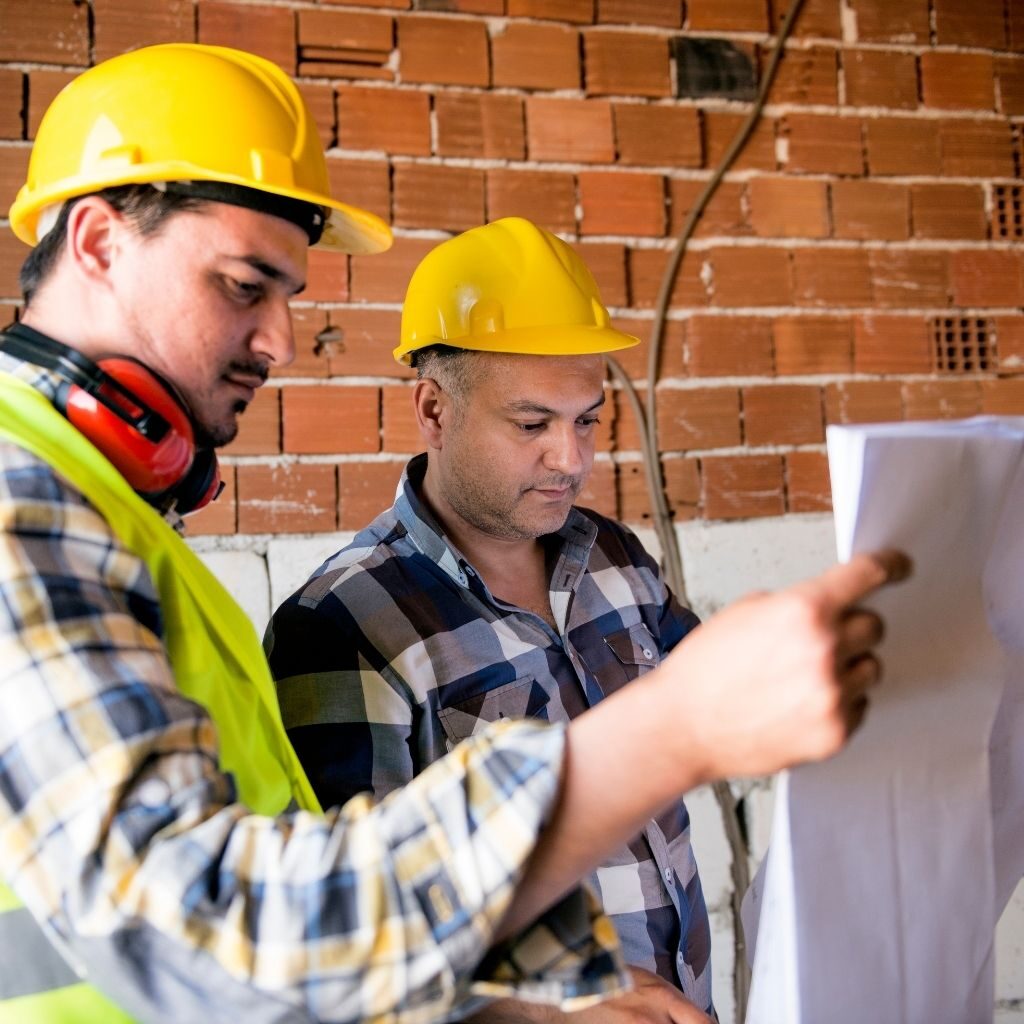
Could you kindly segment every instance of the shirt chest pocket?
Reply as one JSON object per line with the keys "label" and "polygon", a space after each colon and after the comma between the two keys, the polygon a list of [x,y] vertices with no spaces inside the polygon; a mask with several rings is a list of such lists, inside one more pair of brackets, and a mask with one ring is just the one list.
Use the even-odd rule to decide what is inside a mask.
{"label": "shirt chest pocket", "polygon": [[449,751],[458,743],[480,731],[488,724],[505,718],[520,719],[525,718],[548,719],[547,706],[550,696],[531,675],[476,695],[441,709],[437,713],[438,719],[444,731]]}
{"label": "shirt chest pocket", "polygon": [[604,640],[608,653],[598,674],[605,696],[659,664],[661,657],[657,643],[645,625],[639,623],[607,635]]}

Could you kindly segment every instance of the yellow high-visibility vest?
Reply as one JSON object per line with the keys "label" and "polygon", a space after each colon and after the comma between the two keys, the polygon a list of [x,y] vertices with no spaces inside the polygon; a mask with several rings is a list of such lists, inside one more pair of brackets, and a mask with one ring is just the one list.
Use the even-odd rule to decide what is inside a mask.
{"label": "yellow high-visibility vest", "polygon": [[[293,805],[318,812],[319,803],[286,735],[278,707],[272,677],[253,625],[232,597],[162,517],[133,491],[113,465],[37,391],[10,374],[0,372],[0,436],[36,455],[72,484],[99,511],[123,546],[145,562],[155,585],[164,622],[163,641],[179,691],[206,708],[218,730],[221,769],[234,775],[241,801],[257,813],[275,815]],[[0,1024],[124,1024],[131,1019],[88,983],[80,980],[47,942],[43,949],[53,957],[39,956],[43,938],[38,925],[10,890],[0,882],[0,931],[5,963],[19,980],[21,995],[0,999]],[[19,948],[31,952],[25,964],[16,966],[8,960]],[[8,874],[0,862],[0,877]]]}

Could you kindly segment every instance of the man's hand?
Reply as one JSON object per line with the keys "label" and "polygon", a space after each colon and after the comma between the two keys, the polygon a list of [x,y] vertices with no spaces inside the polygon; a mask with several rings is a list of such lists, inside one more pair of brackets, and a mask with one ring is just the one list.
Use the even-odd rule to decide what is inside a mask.
{"label": "man's hand", "polygon": [[566,1013],[553,1008],[512,1000],[502,1000],[491,1005],[470,1018],[471,1024],[713,1024],[713,1019],[695,1006],[676,988],[658,976],[640,968],[629,967],[634,986],[632,991],[582,1010]]}
{"label": "man's hand", "polygon": [[822,759],[837,752],[865,715],[868,691],[880,680],[880,665],[873,651],[883,636],[879,617],[856,604],[880,586],[906,578],[910,571],[910,560],[896,551],[860,555],[811,579],[773,594],[755,594],[736,603],[691,633],[663,665],[671,679],[679,726],[685,730],[687,756],[697,756],[705,763],[702,773],[707,779],[768,774],[802,761]]}

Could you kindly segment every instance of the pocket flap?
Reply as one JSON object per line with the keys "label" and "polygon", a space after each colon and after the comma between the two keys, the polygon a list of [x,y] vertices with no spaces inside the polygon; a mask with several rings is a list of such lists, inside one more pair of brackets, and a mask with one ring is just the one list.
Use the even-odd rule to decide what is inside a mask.
{"label": "pocket flap", "polygon": [[438,711],[438,717],[449,740],[457,742],[469,737],[489,723],[505,718],[547,718],[546,706],[550,698],[548,693],[530,676],[479,694]]}

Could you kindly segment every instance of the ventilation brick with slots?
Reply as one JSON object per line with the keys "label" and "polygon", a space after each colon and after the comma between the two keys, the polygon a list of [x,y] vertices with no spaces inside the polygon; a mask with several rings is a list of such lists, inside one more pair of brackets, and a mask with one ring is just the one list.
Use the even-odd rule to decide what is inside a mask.
{"label": "ventilation brick with slots", "polygon": [[995,367],[995,335],[992,322],[984,318],[962,317],[939,317],[932,320],[932,334],[934,341],[934,363],[936,372],[946,374],[963,374],[987,371]]}
{"label": "ventilation brick with slots", "polygon": [[1017,240],[1024,239],[1024,214],[1022,214],[1022,187],[1014,185],[994,185],[993,190],[993,203],[994,213],[993,234],[995,238]]}

